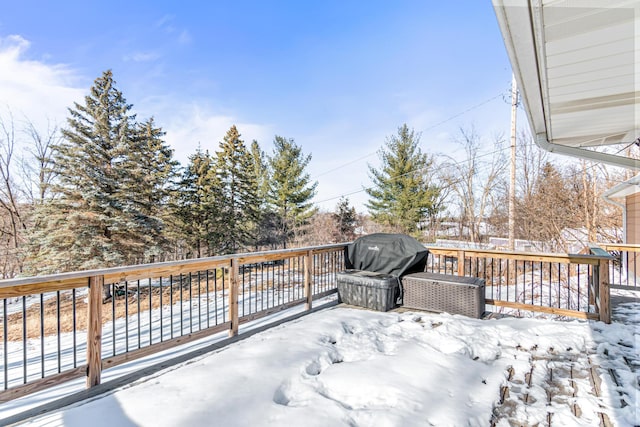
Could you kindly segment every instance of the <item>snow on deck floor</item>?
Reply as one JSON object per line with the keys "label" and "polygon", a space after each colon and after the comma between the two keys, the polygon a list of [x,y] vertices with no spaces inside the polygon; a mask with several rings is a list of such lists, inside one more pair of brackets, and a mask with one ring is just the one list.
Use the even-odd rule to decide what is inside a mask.
{"label": "snow on deck floor", "polygon": [[[444,314],[379,312],[338,307],[321,311],[271,329],[93,400],[31,420],[30,426],[209,426],[214,425],[237,426],[287,425],[324,426],[488,426],[495,411],[497,425],[546,423],[550,414],[556,425],[600,425],[603,412],[615,426],[640,425],[638,381],[640,302],[619,306],[617,315],[625,319],[626,324],[575,321],[563,322],[546,320],[513,318],[478,320]],[[573,380],[560,380],[562,399],[551,399],[545,392],[545,374],[554,368],[555,372],[571,371]],[[600,372],[613,372],[621,384],[617,385],[604,374],[600,397],[591,393],[588,381],[589,367],[586,361],[597,365]],[[500,406],[501,393],[507,385],[511,393]],[[528,385],[524,376],[527,371],[531,374]]]}

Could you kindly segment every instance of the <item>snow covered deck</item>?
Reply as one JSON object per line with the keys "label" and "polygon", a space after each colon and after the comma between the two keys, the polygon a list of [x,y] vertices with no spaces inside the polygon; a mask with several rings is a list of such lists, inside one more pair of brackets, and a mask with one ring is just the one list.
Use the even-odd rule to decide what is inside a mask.
{"label": "snow covered deck", "polygon": [[[300,317],[320,302],[336,297],[336,272],[344,268],[343,245],[327,246],[173,262],[0,282],[1,336],[0,379],[5,391],[0,391],[0,424],[34,415],[32,409],[65,395],[62,402],[36,409],[48,411],[138,381],[171,365],[179,364],[232,343],[231,349],[243,339],[255,340],[252,334],[295,309]],[[494,327],[488,334],[501,338],[502,328],[520,331],[538,325],[526,319],[507,318],[549,315],[566,320],[572,316],[589,321],[549,323],[544,325],[558,325],[568,335],[594,336],[595,325],[604,325],[602,331],[616,331],[597,318],[609,320],[609,282],[623,277],[637,291],[637,281],[629,282],[626,263],[616,274],[611,256],[516,253],[480,250],[433,249],[426,270],[482,278],[486,280],[485,298],[493,320],[477,321],[444,315],[399,313],[368,313],[353,309],[348,316],[362,316],[362,322],[398,324],[409,348],[423,339],[403,329],[414,323],[423,331],[455,332],[442,326],[451,321],[479,331]],[[549,392],[547,407],[562,400],[576,402],[578,388],[597,401],[608,397],[596,380],[606,374],[621,387],[633,386],[622,393],[619,402],[637,402],[637,360],[626,356],[623,361],[632,373],[616,376],[597,359],[602,341],[584,338],[585,345],[547,345],[536,335],[527,338],[531,346],[519,343],[498,344],[499,354],[524,355],[532,360],[527,371],[518,371],[520,364],[500,365],[502,382],[491,403],[492,422],[511,420],[531,405],[541,405],[540,396],[521,391],[538,384],[546,391],[562,382],[561,393]],[[612,344],[621,348],[627,346],[637,353],[637,318],[636,293],[629,291],[624,327],[633,329],[632,335]],[[337,316],[336,331],[344,325],[342,308],[315,314],[310,318]],[[574,418],[591,420],[581,405],[571,403]],[[578,383],[577,371],[590,373],[590,391]],[[285,343],[273,358],[288,360],[284,355],[298,350]],[[593,409],[603,424],[618,412]],[[401,363],[411,363],[381,350],[381,354]],[[475,347],[495,345],[490,342],[473,341]],[[449,378],[445,362],[438,376]],[[547,408],[546,423],[557,414]],[[451,354],[436,346],[442,357]],[[282,403],[290,398],[282,398],[279,406],[298,407]],[[552,368],[559,363],[570,370]],[[441,342],[459,339],[455,334]],[[552,367],[538,372],[541,365]],[[332,360],[327,366],[342,364]],[[429,359],[420,358],[429,367]],[[347,401],[345,407],[356,407]]]}
{"label": "snow covered deck", "polygon": [[640,302],[634,301],[614,307],[614,323],[510,318],[479,320],[456,316],[405,311],[383,313],[338,306],[323,310],[280,325],[189,361],[168,368],[105,394],[31,420],[29,426],[85,426],[90,419],[92,426],[194,426],[215,425],[238,426],[287,425],[324,426],[475,426],[542,425],[565,426],[604,425],[628,426],[640,423],[638,382],[640,318]]}

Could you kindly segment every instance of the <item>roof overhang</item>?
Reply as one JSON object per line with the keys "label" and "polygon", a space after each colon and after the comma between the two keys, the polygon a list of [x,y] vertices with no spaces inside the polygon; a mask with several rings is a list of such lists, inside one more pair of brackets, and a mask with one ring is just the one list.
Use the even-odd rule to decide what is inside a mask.
{"label": "roof overhang", "polygon": [[560,0],[493,0],[494,8],[535,140],[543,149],[632,169],[640,170],[640,160],[626,157],[624,153],[606,154],[593,148],[621,144],[630,145],[640,137],[640,26],[640,3],[636,0],[584,0],[580,1]]}
{"label": "roof overhang", "polygon": [[626,197],[640,192],[640,174],[628,180],[620,183],[604,192],[602,197],[609,200],[614,199],[622,199]]}

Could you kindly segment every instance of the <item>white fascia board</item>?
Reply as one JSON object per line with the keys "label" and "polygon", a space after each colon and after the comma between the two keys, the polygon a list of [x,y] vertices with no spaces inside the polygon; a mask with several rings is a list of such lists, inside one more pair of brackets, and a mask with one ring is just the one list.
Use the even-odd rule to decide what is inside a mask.
{"label": "white fascia board", "polygon": [[563,154],[579,158],[602,163],[614,166],[621,167],[637,171],[640,171],[640,160],[622,156],[594,151],[570,146],[550,143],[547,139],[546,133],[536,134],[535,140],[536,144],[547,151]]}
{"label": "white fascia board", "polygon": [[607,200],[619,198],[623,198],[630,195],[640,192],[640,175],[636,175],[636,176],[624,182],[620,183],[613,187],[605,191],[601,196]]}

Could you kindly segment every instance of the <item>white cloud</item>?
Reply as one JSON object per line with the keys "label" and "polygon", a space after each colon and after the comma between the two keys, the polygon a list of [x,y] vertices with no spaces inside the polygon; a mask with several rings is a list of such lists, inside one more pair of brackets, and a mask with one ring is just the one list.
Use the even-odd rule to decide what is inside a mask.
{"label": "white cloud", "polygon": [[188,44],[192,41],[192,38],[190,34],[187,30],[183,30],[178,37],[178,43],[183,45]]}
{"label": "white cloud", "polygon": [[165,15],[155,22],[155,27],[161,29],[164,33],[169,34],[173,34],[178,33],[176,41],[182,45],[189,44],[192,40],[191,34],[185,29],[180,29],[174,25],[175,16],[171,15]]}
{"label": "white cloud", "polygon": [[253,139],[259,141],[261,148],[265,151],[270,152],[269,145],[273,139],[274,133],[271,126],[244,122],[230,115],[217,114],[202,105],[193,104],[182,108],[175,105],[172,111],[172,119],[159,123],[166,131],[166,140],[175,150],[175,158],[185,165],[189,155],[194,154],[198,146],[212,153],[218,149],[219,143],[231,126],[235,124],[248,147]]}
{"label": "white cloud", "polygon": [[129,55],[125,55],[122,59],[126,62],[130,61],[137,62],[151,62],[156,60],[160,58],[160,54],[156,52],[136,52]]}
{"label": "white cloud", "polygon": [[[88,87],[79,87],[78,82],[86,80],[64,64],[52,64],[26,57],[30,47],[30,42],[19,35],[0,37],[0,114],[5,114],[8,108],[14,117],[16,123],[26,117],[45,132],[49,123],[53,124],[64,125],[68,114],[67,108],[73,106],[74,102],[82,102],[88,91]],[[158,119],[158,124],[167,131],[166,140],[175,150],[177,159],[185,163],[189,155],[194,153],[199,144],[205,149],[215,151],[228,129],[235,123],[247,145],[254,139],[259,141],[263,149],[267,150],[275,132],[268,126],[242,121],[232,115],[216,114],[210,108],[197,104],[184,104],[171,99],[159,99],[150,95],[155,107],[153,113]],[[143,52],[130,57],[131,60],[152,60],[152,54]]]}
{"label": "white cloud", "polygon": [[30,42],[17,34],[4,37],[0,37],[0,105],[3,110],[7,107],[18,121],[25,117],[32,121],[37,126],[46,126],[48,122],[63,124],[67,114],[67,108],[73,105],[73,101],[81,101],[87,89],[77,87],[78,77],[74,71],[62,64],[49,64],[42,61],[28,59],[26,55],[30,46]]}
{"label": "white cloud", "polygon": [[156,21],[155,26],[159,28],[161,28],[168,32],[169,32],[173,31],[173,27],[171,25],[172,20],[173,21],[174,17],[173,15],[167,14],[162,17],[158,20]]}

